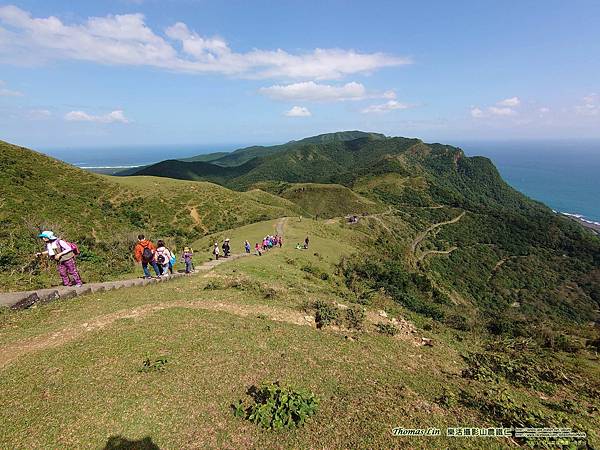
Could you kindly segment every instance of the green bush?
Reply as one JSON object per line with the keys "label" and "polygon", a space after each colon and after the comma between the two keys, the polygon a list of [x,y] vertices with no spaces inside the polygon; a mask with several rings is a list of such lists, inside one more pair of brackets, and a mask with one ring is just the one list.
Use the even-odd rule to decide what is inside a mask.
{"label": "green bush", "polygon": [[266,429],[277,431],[302,426],[308,418],[316,413],[319,401],[312,392],[293,389],[289,387],[283,389],[277,381],[276,383],[264,384],[259,388],[253,386],[247,393],[254,399],[254,404],[248,405],[242,400],[232,405],[233,413],[237,417],[246,419]]}
{"label": "green bush", "polygon": [[446,408],[450,408],[454,406],[458,403],[458,397],[456,393],[447,389],[444,389],[444,392],[436,399],[437,403],[445,407]]}
{"label": "green bush", "polygon": [[393,336],[397,334],[398,333],[398,329],[392,324],[388,323],[381,323],[381,322],[376,324],[376,329],[379,333],[388,335]]}
{"label": "green bush", "polygon": [[349,329],[350,328],[358,330],[362,330],[364,322],[366,316],[363,308],[350,308],[345,311],[347,325]]}
{"label": "green bush", "polygon": [[142,366],[137,372],[146,372],[144,373],[163,371],[168,361],[166,357],[161,357],[152,361],[150,358],[147,358],[143,361]]}
{"label": "green bush", "polygon": [[314,302],[313,306],[315,310],[315,321],[318,328],[322,328],[334,322],[339,322],[339,310],[335,307],[330,304],[320,300]]}

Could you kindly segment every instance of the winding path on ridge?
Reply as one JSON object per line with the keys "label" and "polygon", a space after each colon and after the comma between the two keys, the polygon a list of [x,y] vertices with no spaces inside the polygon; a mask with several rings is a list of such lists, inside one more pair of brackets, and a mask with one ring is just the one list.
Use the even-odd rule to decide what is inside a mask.
{"label": "winding path on ridge", "polygon": [[429,233],[439,227],[455,223],[462,219],[462,217],[467,213],[464,211],[456,217],[447,221],[436,223],[432,225],[422,232],[415,238],[411,244],[410,248],[411,250],[411,254],[414,256],[418,246]]}

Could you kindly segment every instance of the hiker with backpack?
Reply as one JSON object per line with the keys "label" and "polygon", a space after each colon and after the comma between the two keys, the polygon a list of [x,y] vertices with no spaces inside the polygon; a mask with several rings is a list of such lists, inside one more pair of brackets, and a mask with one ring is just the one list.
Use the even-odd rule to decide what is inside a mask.
{"label": "hiker with backpack", "polygon": [[171,262],[173,256],[169,249],[165,245],[164,240],[158,240],[155,255],[155,259],[161,272],[162,277],[169,276],[170,272]]}
{"label": "hiker with backpack", "polygon": [[185,273],[188,274],[192,272],[194,270],[193,267],[192,259],[193,255],[193,250],[188,247],[184,247],[184,250],[182,254],[182,260],[185,264]]}
{"label": "hiker with backpack", "polygon": [[259,243],[256,243],[255,248],[255,254],[258,256],[262,256],[260,244],[259,246]]}
{"label": "hiker with backpack", "polygon": [[75,263],[75,256],[79,254],[79,250],[76,245],[58,238],[52,231],[47,230],[38,235],[44,242],[46,246],[46,251],[42,252],[36,253],[36,257],[40,257],[46,255],[57,262],[57,268],[64,286],[73,286],[73,284],[78,287],[82,286],[82,282]]}
{"label": "hiker with backpack", "polygon": [[226,238],[228,239],[225,239],[222,245],[223,252],[223,256],[226,257],[228,257],[230,253],[230,243],[229,245],[230,239]]}
{"label": "hiker with backpack", "polygon": [[142,233],[138,237],[138,241],[135,247],[134,253],[134,257],[137,262],[141,263],[144,275],[144,278],[151,278],[150,271],[149,273],[148,267],[149,263],[153,268],[157,277],[160,276],[160,271],[158,266],[155,260],[155,252],[156,248],[153,243],[149,239],[148,241]]}
{"label": "hiker with backpack", "polygon": [[244,244],[245,252],[245,253],[249,254],[251,251],[251,246],[249,242],[250,241],[245,240]]}

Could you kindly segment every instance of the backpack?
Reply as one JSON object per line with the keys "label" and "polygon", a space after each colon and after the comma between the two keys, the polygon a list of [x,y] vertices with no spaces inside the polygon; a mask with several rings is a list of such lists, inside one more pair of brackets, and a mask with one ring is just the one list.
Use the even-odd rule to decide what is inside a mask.
{"label": "backpack", "polygon": [[80,250],[78,248],[76,244],[63,240],[59,240],[58,245],[58,246],[62,248],[61,241],[65,244],[66,244],[68,248],[66,249],[72,251],[75,256],[76,256],[80,254]]}
{"label": "backpack", "polygon": [[146,262],[150,262],[153,258],[154,254],[151,249],[150,249],[147,247],[145,247],[142,253],[142,259]]}
{"label": "backpack", "polygon": [[164,264],[166,259],[164,255],[160,254],[157,259],[157,262],[162,265]]}

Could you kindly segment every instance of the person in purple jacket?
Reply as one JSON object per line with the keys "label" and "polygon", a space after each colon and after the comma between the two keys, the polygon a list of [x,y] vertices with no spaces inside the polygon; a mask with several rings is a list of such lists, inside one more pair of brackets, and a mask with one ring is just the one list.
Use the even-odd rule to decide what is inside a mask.
{"label": "person in purple jacket", "polygon": [[74,284],[79,287],[83,285],[75,263],[75,253],[72,246],[67,242],[59,238],[51,231],[43,231],[38,237],[42,239],[46,246],[46,251],[40,253],[36,253],[36,257],[40,257],[46,255],[57,262],[57,268],[62,280],[64,286],[71,286]]}

